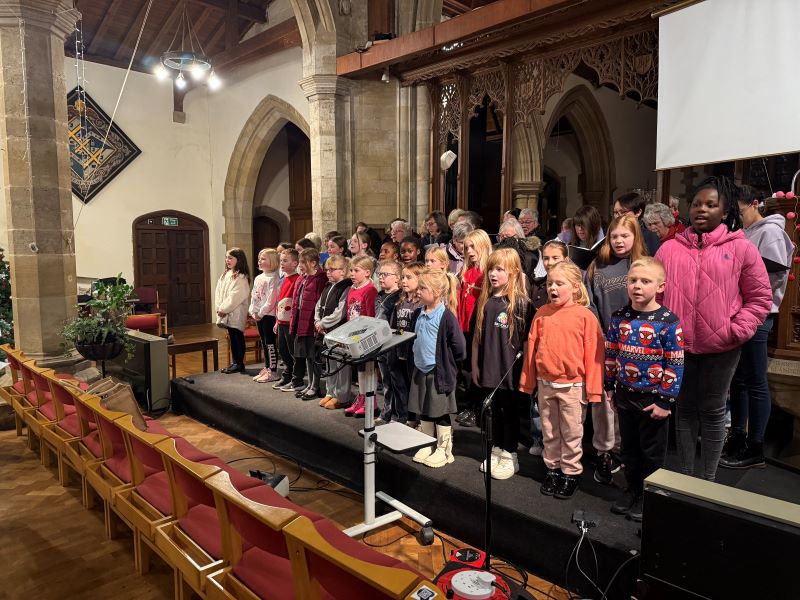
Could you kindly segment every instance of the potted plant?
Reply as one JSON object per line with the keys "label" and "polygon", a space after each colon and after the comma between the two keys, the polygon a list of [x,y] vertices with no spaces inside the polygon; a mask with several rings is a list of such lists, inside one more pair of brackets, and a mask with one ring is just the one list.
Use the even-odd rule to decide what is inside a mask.
{"label": "potted plant", "polygon": [[127,337],[126,321],[132,310],[132,305],[129,301],[133,291],[133,286],[121,282],[121,273],[114,284],[98,282],[93,287],[91,299],[84,304],[78,306],[78,315],[65,324],[61,333],[67,342],[73,344],[76,350],[86,359],[100,361],[114,359],[124,348],[130,357],[133,352],[133,344]]}

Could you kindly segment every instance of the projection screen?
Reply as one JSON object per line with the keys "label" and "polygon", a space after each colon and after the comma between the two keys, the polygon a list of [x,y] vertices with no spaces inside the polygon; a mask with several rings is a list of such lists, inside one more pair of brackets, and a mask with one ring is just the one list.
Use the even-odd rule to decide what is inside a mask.
{"label": "projection screen", "polygon": [[656,169],[665,169],[800,151],[800,37],[797,32],[800,21],[800,0],[707,0],[661,17],[659,23],[659,79]]}

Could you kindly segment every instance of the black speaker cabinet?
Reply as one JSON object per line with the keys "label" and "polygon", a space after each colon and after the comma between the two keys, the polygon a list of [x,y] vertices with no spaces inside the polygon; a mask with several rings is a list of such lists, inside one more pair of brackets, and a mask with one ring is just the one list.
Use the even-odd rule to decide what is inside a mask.
{"label": "black speaker cabinet", "polygon": [[646,480],[645,486],[641,565],[637,596],[640,600],[719,599],[745,599],[800,600],[800,505],[660,469]]}
{"label": "black speaker cabinet", "polygon": [[169,408],[170,400],[170,384],[167,339],[134,330],[128,330],[128,335],[133,344],[133,354],[129,357],[124,350],[117,358],[106,362],[106,374],[129,383],[140,406],[147,412],[161,412]]}

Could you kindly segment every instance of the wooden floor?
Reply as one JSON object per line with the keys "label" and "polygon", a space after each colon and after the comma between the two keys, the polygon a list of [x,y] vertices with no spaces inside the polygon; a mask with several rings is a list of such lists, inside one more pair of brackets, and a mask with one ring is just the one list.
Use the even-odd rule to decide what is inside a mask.
{"label": "wooden floor", "polygon": [[[70,598],[165,599],[173,596],[171,569],[155,558],[152,572],[142,578],[134,572],[132,538],[127,533],[114,540],[105,540],[101,510],[86,511],[82,506],[78,486],[60,487],[54,469],[41,466],[37,455],[27,449],[23,438],[16,438],[14,431],[0,432],[0,573],[5,573],[0,590],[0,600],[21,598],[58,599]],[[186,417],[169,414],[160,419],[165,426],[203,450],[217,455],[243,472],[252,469],[283,472],[292,479],[292,500],[297,504],[323,514],[345,528],[360,522],[363,516],[360,496],[290,462],[248,445]],[[442,531],[432,546],[421,546],[416,539],[416,528],[403,522],[365,535],[364,542],[375,547],[380,552],[403,560],[431,578],[440,570],[453,547],[462,545]],[[570,598],[565,591],[529,574],[529,591],[537,598]],[[203,371],[200,353],[178,356],[177,376],[191,375]],[[223,330],[209,325],[192,327],[191,332],[220,336],[220,366],[227,364],[227,349]],[[173,333],[179,338],[182,328],[175,328]],[[508,575],[519,577],[511,568]]]}

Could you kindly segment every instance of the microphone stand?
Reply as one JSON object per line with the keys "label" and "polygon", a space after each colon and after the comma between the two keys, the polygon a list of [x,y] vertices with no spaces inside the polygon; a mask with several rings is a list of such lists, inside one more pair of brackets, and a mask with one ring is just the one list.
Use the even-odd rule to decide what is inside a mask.
{"label": "microphone stand", "polygon": [[502,377],[497,385],[486,398],[483,403],[481,413],[481,420],[484,442],[484,480],[486,501],[485,518],[484,545],[485,556],[483,569],[490,572],[490,551],[492,522],[491,513],[491,490],[492,486],[491,467],[491,456],[493,440],[492,421],[492,405],[494,396],[496,392],[506,379],[523,353],[519,351],[516,355],[513,362]]}

